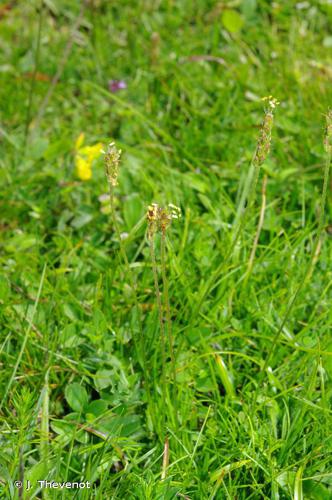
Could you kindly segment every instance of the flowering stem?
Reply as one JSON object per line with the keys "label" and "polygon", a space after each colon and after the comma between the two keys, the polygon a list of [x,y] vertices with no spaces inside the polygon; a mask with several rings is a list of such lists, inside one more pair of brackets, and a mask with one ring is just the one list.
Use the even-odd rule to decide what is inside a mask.
{"label": "flowering stem", "polygon": [[266,206],[266,194],[267,176],[265,175],[263,179],[262,192],[262,202],[257,229],[255,237],[248,264],[247,272],[245,282],[246,283],[251,273],[253,266],[255,255],[257,248],[260,235],[263,225]]}
{"label": "flowering stem", "polygon": [[[245,226],[247,219],[256,197],[256,189],[262,164],[265,162],[270,149],[273,121],[273,111],[277,101],[271,100],[268,111],[266,111],[264,119],[260,129],[260,133],[254,155],[250,167],[248,176],[242,193],[235,223],[235,233],[230,250],[226,257],[226,262],[232,253],[237,242]],[[238,220],[240,217],[240,222],[238,225]]]}
{"label": "flowering stem", "polygon": [[268,154],[270,148],[273,122],[274,107],[278,104],[276,100],[270,97],[268,109],[265,113],[264,119],[260,129],[260,133],[254,155],[250,165],[249,171],[240,200],[234,224],[234,231],[230,246],[223,260],[212,275],[207,281],[201,294],[196,309],[198,313],[207,295],[217,286],[219,277],[229,260],[232,256],[237,243],[244,229],[249,214],[255,199],[256,193],[256,189],[262,164],[264,163]]}
{"label": "flowering stem", "polygon": [[272,344],[265,360],[263,367],[263,372],[267,367],[270,359],[275,347],[287,321],[299,294],[310,277],[312,273],[312,269],[317,259],[317,253],[320,243],[325,220],[325,210],[327,198],[328,185],[331,165],[332,147],[327,147],[327,152],[326,161],[324,169],[324,175],[321,199],[320,213],[315,242],[312,250],[310,259],[308,263],[304,277],[300,282],[293,296],[289,302],[283,319],[272,341]]}
{"label": "flowering stem", "polygon": [[162,231],[161,238],[161,267],[162,273],[163,287],[164,303],[166,312],[167,328],[169,345],[171,361],[172,365],[173,377],[174,391],[176,388],[176,366],[174,352],[174,344],[172,332],[172,324],[170,310],[169,298],[168,281],[166,271],[166,236],[165,231]]}
{"label": "flowering stem", "polygon": [[109,182],[109,195],[112,221],[119,244],[121,256],[125,265],[127,273],[133,293],[134,300],[135,304],[135,308],[137,312],[139,320],[140,342],[138,342],[135,333],[133,329],[133,339],[140,362],[144,372],[148,399],[150,402],[150,395],[149,380],[147,372],[146,373],[147,368],[144,344],[144,340],[142,327],[141,320],[141,312],[138,301],[135,282],[132,273],[128,259],[121,237],[119,226],[116,219],[115,207],[114,198],[114,186]]}
{"label": "flowering stem", "polygon": [[231,246],[225,258],[226,261],[228,261],[243,230],[245,225],[252,206],[254,202],[256,194],[256,187],[258,182],[261,166],[253,161],[250,168],[253,173],[253,177],[252,181],[248,185],[247,193],[245,193],[243,205],[246,201],[246,206],[240,214],[240,222],[235,231]]}
{"label": "flowering stem", "polygon": [[120,252],[128,272],[129,279],[130,279],[133,290],[135,290],[135,285],[130,271],[130,267],[127,255],[123,246],[121,236],[120,230],[116,219],[115,207],[114,198],[114,186],[111,184],[109,184],[109,190],[110,204],[112,219],[113,224],[119,244]]}
{"label": "flowering stem", "polygon": [[[105,172],[109,187],[109,194],[112,219],[114,227],[119,243],[120,251],[131,286],[138,318],[139,330],[139,338],[138,340],[134,329],[132,335],[133,341],[137,356],[143,371],[146,388],[146,393],[148,405],[152,409],[153,402],[151,396],[149,368],[147,360],[142,324],[142,313],[138,302],[135,279],[129,263],[117,221],[116,216],[114,198],[114,190],[118,183],[119,170],[120,164],[121,152],[112,141],[104,154]],[[164,399],[164,403],[166,403],[166,385],[165,380],[166,374],[165,370],[166,365],[165,354],[165,331],[161,316],[160,320],[163,339],[163,379],[162,388]],[[156,290],[158,302],[159,314],[162,315],[160,296],[158,285],[158,280],[156,266],[156,261],[154,253],[153,240],[151,238],[151,252],[155,275]],[[163,417],[165,420],[165,415],[163,412]]]}
{"label": "flowering stem", "polygon": [[[158,279],[157,265],[156,261],[154,241],[154,236],[152,233],[149,237],[149,243],[152,266],[154,281],[155,292],[157,303],[159,322],[160,325],[161,339],[162,369],[162,390],[164,405],[166,405],[166,360],[165,337],[165,325],[163,319],[163,311],[160,291]],[[165,421],[165,412],[163,415],[164,423]]]}
{"label": "flowering stem", "polygon": [[[251,208],[255,198],[256,188],[259,177],[260,169],[260,164],[255,164],[254,160],[253,160],[250,167],[250,171],[253,172],[253,176],[252,183],[248,182],[244,188],[245,193],[242,194],[245,195],[241,197],[244,208],[241,214],[241,218],[239,223],[235,223],[235,231],[229,248],[223,260],[206,284],[197,305],[197,313],[200,309],[208,293],[216,286],[213,284],[218,283],[218,278],[220,274],[225,267],[233,253],[235,248],[244,228]],[[252,176],[249,179],[250,182]]]}

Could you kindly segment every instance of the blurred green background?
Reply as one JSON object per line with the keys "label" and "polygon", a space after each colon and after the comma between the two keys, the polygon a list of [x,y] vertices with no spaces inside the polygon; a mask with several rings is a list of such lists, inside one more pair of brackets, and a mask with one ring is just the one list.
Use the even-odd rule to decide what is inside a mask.
{"label": "blurred green background", "polygon": [[[25,479],[92,480],[94,491],[79,491],[77,498],[175,498],[178,493],[194,499],[331,498],[331,266],[331,203],[326,208],[326,221],[310,282],[301,292],[264,373],[262,367],[290,300],[303,278],[314,245],[326,157],[323,146],[325,115],[332,101],[332,7],[330,1],[201,1],[187,0],[91,1],[53,0],[9,1],[0,3],[0,252],[1,390],[2,394],[0,480],[6,498],[16,497],[13,482],[25,469]],[[159,328],[144,218],[148,205],[173,203],[182,208],[182,221],[171,226],[168,242],[168,271],[181,407],[179,424],[169,421],[171,467],[166,481],[159,480],[163,443],[158,432],[161,414],[175,410],[161,401]],[[267,178],[267,205],[252,277],[243,287],[243,279],[256,230],[261,203],[261,178],[258,186],[256,204],[232,260],[221,275],[215,275],[217,285],[198,310],[200,295],[230,248],[234,215],[255,147],[264,111],[263,97],[272,95],[278,99],[271,152],[262,169]],[[77,138],[84,133],[84,146],[94,146],[115,140],[123,155],[116,197],[116,216],[137,286],[147,363],[144,372],[132,342],[138,326],[134,295],[119,253],[119,243],[110,220],[102,155],[94,157],[89,180],[81,180],[76,170]],[[213,358],[214,350],[221,351],[236,394],[235,399],[228,395]],[[44,455],[40,448],[40,418],[50,423],[50,435]],[[41,410],[46,388],[51,398],[47,410]],[[52,491],[52,498],[63,498],[61,492]]]}

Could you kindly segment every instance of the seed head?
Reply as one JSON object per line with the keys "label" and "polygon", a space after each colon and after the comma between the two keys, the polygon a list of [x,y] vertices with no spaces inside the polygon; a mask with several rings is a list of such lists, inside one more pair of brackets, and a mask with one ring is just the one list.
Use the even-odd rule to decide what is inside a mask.
{"label": "seed head", "polygon": [[265,114],[263,122],[260,129],[260,133],[258,141],[254,159],[254,163],[259,167],[264,162],[268,154],[270,149],[272,129],[273,125],[274,111],[276,107],[279,103],[276,99],[271,96],[262,98],[262,100],[267,102],[267,106],[265,110]]}
{"label": "seed head", "polygon": [[152,203],[148,208],[146,216],[147,217],[148,227],[148,234],[149,238],[152,238],[156,232],[158,227],[159,211],[160,209],[158,204],[156,203]]}
{"label": "seed head", "polygon": [[148,235],[151,239],[158,230],[160,230],[164,236],[168,227],[171,223],[173,219],[179,219],[181,216],[181,212],[180,208],[170,203],[166,208],[161,207],[156,203],[152,203],[148,208],[147,214],[148,228]]}
{"label": "seed head", "polygon": [[108,182],[114,187],[118,184],[118,179],[120,160],[121,155],[122,151],[117,149],[114,142],[109,144],[106,152],[104,152],[105,171]]}

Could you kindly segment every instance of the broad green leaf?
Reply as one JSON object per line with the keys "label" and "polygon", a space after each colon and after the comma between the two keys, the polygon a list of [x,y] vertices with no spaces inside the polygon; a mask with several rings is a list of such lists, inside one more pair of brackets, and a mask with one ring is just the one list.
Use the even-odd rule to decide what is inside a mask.
{"label": "broad green leaf", "polygon": [[65,303],[62,308],[64,315],[72,321],[76,321],[79,319],[79,315],[78,315],[76,310],[74,306],[73,305],[69,303]]}
{"label": "broad green leaf", "polygon": [[114,377],[114,372],[111,370],[101,369],[103,370],[98,370],[95,375],[95,385],[98,391],[100,391],[105,388],[109,387],[112,383],[112,377]]}
{"label": "broad green leaf", "polygon": [[[51,423],[51,427],[54,432],[58,434],[57,441],[64,446],[74,439],[81,443],[86,443],[88,440],[88,433],[81,428],[79,428],[77,424],[80,416],[76,413],[72,413],[68,415],[67,414],[66,419],[60,420],[53,420]],[[74,422],[70,422],[71,419]]]}
{"label": "broad green leaf", "polygon": [[78,215],[72,220],[71,225],[73,227],[76,229],[79,229],[84,226],[88,224],[93,219],[93,215],[85,212]]}
{"label": "broad green leaf", "polygon": [[244,23],[244,19],[243,18],[237,11],[233,10],[225,10],[222,15],[222,22],[225,28],[231,33],[235,33],[239,32],[242,28]]}
{"label": "broad green leaf", "polygon": [[[25,472],[25,478],[30,481],[32,488],[36,487],[38,485],[37,481],[41,479],[41,478],[46,479],[48,476],[50,465],[50,463],[48,463],[40,461],[35,464],[29,469],[28,468]],[[30,494],[29,497],[30,499]]]}
{"label": "broad green leaf", "polygon": [[243,15],[247,18],[253,17],[253,16],[255,13],[257,6],[257,0],[242,0],[241,8]]}
{"label": "broad green leaf", "polygon": [[77,383],[73,383],[66,387],[65,392],[65,396],[67,401],[69,405],[74,411],[79,412],[83,411],[88,402],[88,396],[85,388]]}
{"label": "broad green leaf", "polygon": [[108,409],[108,403],[105,401],[100,399],[98,400],[92,401],[88,406],[86,410],[87,413],[92,415],[94,417],[98,417],[106,413]]}
{"label": "broad green leaf", "polygon": [[305,499],[320,500],[330,500],[331,498],[331,491],[328,490],[323,484],[313,480],[302,480],[303,491],[304,497]]}
{"label": "broad green leaf", "polygon": [[139,415],[129,415],[123,416],[113,417],[102,424],[103,428],[112,435],[117,436],[125,437],[129,437],[133,438],[134,436],[137,438],[145,433],[144,432],[141,419]]}
{"label": "broad green leaf", "polygon": [[38,240],[37,239],[34,235],[26,234],[28,233],[20,233],[15,235],[10,239],[9,239],[7,244],[5,246],[5,250],[10,253],[21,252],[25,251],[34,247],[38,244]]}
{"label": "broad green leaf", "polygon": [[209,191],[209,187],[206,181],[202,175],[195,173],[193,173],[189,172],[191,173],[186,173],[184,176],[186,185],[195,190],[200,192],[201,193],[205,193]]}
{"label": "broad green leaf", "polygon": [[30,145],[29,150],[29,157],[33,159],[33,160],[37,160],[43,157],[49,143],[47,139],[46,139],[42,137],[35,139],[33,143]]}

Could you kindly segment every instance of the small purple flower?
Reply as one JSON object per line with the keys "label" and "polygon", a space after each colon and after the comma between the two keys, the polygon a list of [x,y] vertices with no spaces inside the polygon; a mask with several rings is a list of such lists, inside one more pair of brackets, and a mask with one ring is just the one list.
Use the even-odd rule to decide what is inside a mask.
{"label": "small purple flower", "polygon": [[127,88],[127,85],[125,81],[121,80],[109,80],[108,85],[109,90],[110,92],[115,93],[119,91]]}

